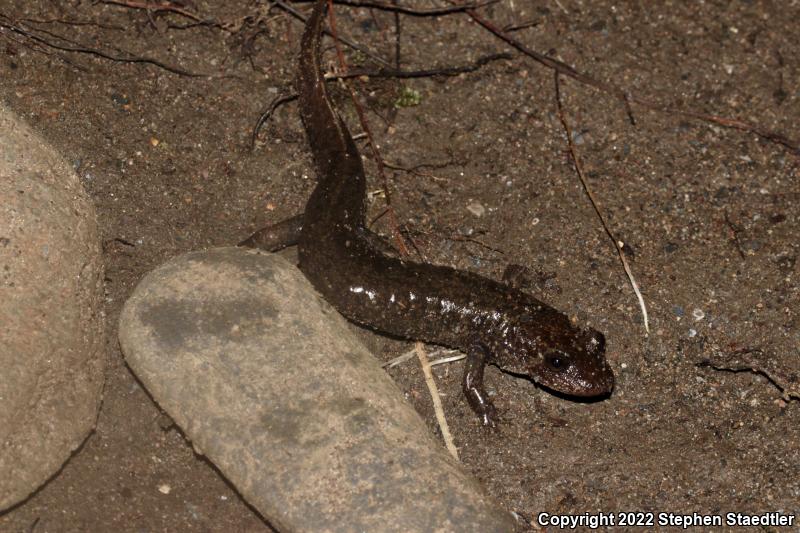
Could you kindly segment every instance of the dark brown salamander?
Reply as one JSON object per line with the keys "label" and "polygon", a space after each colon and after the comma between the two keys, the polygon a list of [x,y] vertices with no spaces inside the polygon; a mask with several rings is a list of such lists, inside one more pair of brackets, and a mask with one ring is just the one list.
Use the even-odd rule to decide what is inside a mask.
{"label": "dark brown salamander", "polygon": [[319,180],[307,204],[304,214],[260,231],[241,244],[274,250],[296,242],[299,246],[299,267],[320,293],[348,319],[386,333],[460,349],[468,354],[462,387],[469,403],[487,426],[496,424],[496,411],[483,388],[484,365],[494,364],[506,371],[527,376],[543,386],[570,395],[587,397],[609,394],[615,381],[604,355],[604,335],[592,329],[575,327],[564,314],[514,287],[471,273],[441,266],[408,261],[385,255],[373,244],[380,239],[366,228],[366,181],[361,159],[352,137],[328,98],[322,73],[320,43],[326,0],[318,0],[303,34],[298,78],[299,106]]}

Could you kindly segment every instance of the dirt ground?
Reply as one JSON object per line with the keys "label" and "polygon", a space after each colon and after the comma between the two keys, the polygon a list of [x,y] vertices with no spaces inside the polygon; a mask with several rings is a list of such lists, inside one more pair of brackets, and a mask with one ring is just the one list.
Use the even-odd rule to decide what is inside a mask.
{"label": "dirt ground", "polygon": [[[546,393],[527,381],[490,369],[487,384],[504,419],[498,432],[484,432],[460,393],[461,362],[436,367],[444,407],[464,464],[506,508],[535,523],[538,512],[561,514],[636,512],[706,514],[779,512],[796,517],[792,528],[764,527],[762,531],[798,531],[800,516],[800,407],[796,397],[800,380],[800,289],[797,264],[800,223],[800,154],[749,132],[633,105],[634,126],[617,99],[570,79],[561,80],[565,110],[590,186],[616,238],[622,241],[649,312],[650,335],[645,333],[638,304],[616,254],[575,174],[555,105],[552,72],[515,51],[511,57],[455,77],[369,79],[356,84],[384,159],[398,169],[387,169],[393,204],[401,222],[426,259],[499,277],[507,263],[522,263],[537,273],[531,292],[604,333],[618,384],[611,399],[583,404]],[[189,14],[135,10],[136,2],[66,2],[3,0],[0,4],[0,96],[68,157],[95,203],[105,245],[109,374],[96,431],[56,476],[29,500],[0,517],[1,531],[270,531],[269,527],[171,423],[127,369],[115,338],[121,304],[144,274],[167,259],[187,251],[236,243],[257,228],[301,211],[315,181],[295,103],[284,104],[264,126],[252,151],[251,131],[272,98],[291,88],[301,23],[267,1],[174,3]],[[796,2],[611,2],[502,0],[481,12],[518,39],[597,78],[673,108],[745,120],[800,139],[800,5]],[[461,13],[438,18],[401,16],[401,67],[408,70],[468,64],[482,55],[512,50]],[[341,6],[336,9],[340,32],[392,62],[395,54],[394,15],[383,11]],[[413,360],[389,372],[435,433],[431,403],[419,366]],[[411,345],[370,334],[367,341],[385,361],[409,349]],[[362,131],[345,90],[332,88],[352,131]],[[382,183],[368,161],[374,215],[383,210]],[[377,68],[364,53],[345,49],[350,65]],[[388,234],[387,216],[374,229]],[[136,57],[161,62],[119,61]]]}

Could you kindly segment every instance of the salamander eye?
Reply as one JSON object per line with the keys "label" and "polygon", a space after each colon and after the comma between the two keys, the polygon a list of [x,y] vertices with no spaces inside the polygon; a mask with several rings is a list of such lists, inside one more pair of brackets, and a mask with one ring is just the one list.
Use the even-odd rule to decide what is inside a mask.
{"label": "salamander eye", "polygon": [[571,363],[568,355],[567,355],[562,352],[553,351],[548,353],[545,357],[545,362],[550,368],[559,372],[564,372],[569,368]]}

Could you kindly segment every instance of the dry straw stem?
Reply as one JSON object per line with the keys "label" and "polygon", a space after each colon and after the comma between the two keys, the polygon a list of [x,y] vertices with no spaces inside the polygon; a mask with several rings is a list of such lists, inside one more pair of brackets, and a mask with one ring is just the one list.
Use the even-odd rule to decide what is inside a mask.
{"label": "dry straw stem", "polygon": [[415,342],[415,349],[422,368],[426,383],[430,392],[436,418],[442,432],[442,436],[445,442],[446,447],[452,456],[459,461],[458,451],[455,445],[445,417],[437,387],[434,380],[430,363],[425,352],[422,342]]}
{"label": "dry straw stem", "polygon": [[560,91],[559,72],[555,71],[554,77],[555,83],[555,92],[558,114],[566,134],[569,147],[576,171],[583,187],[606,233],[609,237],[617,250],[618,254],[638,301],[643,317],[643,321],[646,334],[649,334],[649,324],[647,308],[637,283],[633,275],[623,250],[624,243],[616,239],[610,230],[603,214],[585,178],[584,172],[573,141],[572,133],[564,114]]}

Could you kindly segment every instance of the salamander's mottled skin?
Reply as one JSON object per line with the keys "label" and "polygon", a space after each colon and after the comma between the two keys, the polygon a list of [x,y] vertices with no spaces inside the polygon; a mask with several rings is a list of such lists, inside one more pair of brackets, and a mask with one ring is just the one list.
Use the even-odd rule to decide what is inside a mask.
{"label": "salamander's mottled skin", "polygon": [[276,249],[294,239],[276,234],[298,232],[299,266],[318,291],[348,319],[386,333],[461,349],[468,355],[462,386],[469,402],[486,425],[494,425],[497,413],[484,391],[483,368],[488,362],[508,371],[530,377],[543,386],[565,394],[585,397],[609,394],[615,380],[604,355],[604,336],[594,329],[577,327],[562,313],[516,288],[469,272],[387,256],[373,245],[377,238],[366,227],[366,182],[361,159],[352,137],[328,98],[320,64],[320,43],[326,0],[318,0],[303,34],[298,77],[299,105],[319,180],[303,215],[257,233],[242,244]]}

